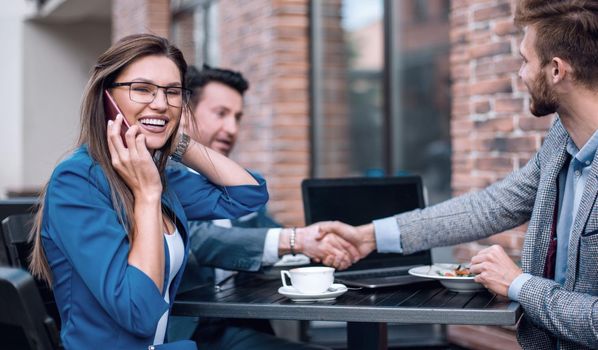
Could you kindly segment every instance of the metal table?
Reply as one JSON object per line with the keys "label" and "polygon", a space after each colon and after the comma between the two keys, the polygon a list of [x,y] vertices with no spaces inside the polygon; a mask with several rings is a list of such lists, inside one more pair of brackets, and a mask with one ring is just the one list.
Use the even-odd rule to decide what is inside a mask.
{"label": "metal table", "polygon": [[218,291],[211,285],[200,287],[178,296],[173,306],[172,315],[185,316],[294,320],[347,321],[347,341],[348,349],[387,349],[387,323],[465,324],[476,325],[515,325],[521,313],[521,306],[517,303],[494,295],[486,291],[474,293],[458,293],[449,291],[436,282],[426,282],[392,288],[351,290],[334,300],[325,302],[295,302],[276,292],[281,285],[280,280],[265,280],[256,278],[240,282],[232,282],[224,286]]}

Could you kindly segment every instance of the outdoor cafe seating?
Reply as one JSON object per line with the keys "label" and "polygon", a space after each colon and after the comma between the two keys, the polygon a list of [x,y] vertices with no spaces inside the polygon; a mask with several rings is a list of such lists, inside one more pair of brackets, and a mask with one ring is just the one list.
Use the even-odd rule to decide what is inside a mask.
{"label": "outdoor cafe seating", "polygon": [[31,246],[27,238],[32,224],[33,214],[37,203],[35,199],[12,199],[0,201],[0,219],[3,223],[0,227],[0,311],[0,348],[9,350],[34,349],[48,350],[61,349],[59,333],[60,322],[52,291],[45,283],[35,280],[27,270],[28,257]]}

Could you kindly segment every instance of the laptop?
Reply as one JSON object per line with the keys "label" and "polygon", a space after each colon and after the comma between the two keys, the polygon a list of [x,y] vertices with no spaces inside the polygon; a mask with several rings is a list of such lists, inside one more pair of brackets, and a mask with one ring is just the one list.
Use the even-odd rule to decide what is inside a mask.
{"label": "laptop", "polygon": [[[400,176],[398,177],[377,177],[326,179],[307,179],[302,182],[302,192],[306,224],[329,220],[338,220],[351,225],[360,225],[368,223],[375,219],[379,219],[416,209],[424,207],[423,187],[421,177],[417,176]],[[408,270],[415,266],[431,264],[431,252],[427,250],[409,255],[373,252],[346,270],[335,272],[335,281],[350,286],[376,288],[402,285],[429,280],[409,275]]]}

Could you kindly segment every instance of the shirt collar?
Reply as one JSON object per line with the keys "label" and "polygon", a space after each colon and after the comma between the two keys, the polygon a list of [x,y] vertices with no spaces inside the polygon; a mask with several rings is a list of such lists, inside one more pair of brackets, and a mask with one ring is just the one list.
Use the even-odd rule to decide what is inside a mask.
{"label": "shirt collar", "polygon": [[598,129],[584,145],[581,150],[576,146],[572,139],[569,136],[567,143],[567,152],[577,161],[587,166],[591,164],[598,148]]}

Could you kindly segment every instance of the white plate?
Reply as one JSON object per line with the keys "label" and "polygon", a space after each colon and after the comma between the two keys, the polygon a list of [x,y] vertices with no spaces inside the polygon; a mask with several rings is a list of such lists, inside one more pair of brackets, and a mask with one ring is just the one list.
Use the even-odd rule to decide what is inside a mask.
{"label": "white plate", "polygon": [[304,302],[309,301],[326,301],[333,300],[337,297],[343,294],[348,290],[346,286],[342,284],[332,284],[330,288],[326,291],[322,293],[312,294],[305,294],[300,292],[292,286],[283,286],[278,289],[278,293],[279,293],[289,298],[294,301]]}
{"label": "white plate", "polygon": [[447,272],[451,272],[459,266],[458,264],[436,264],[432,265],[420,266],[409,269],[409,274],[420,277],[438,280],[449,290],[457,292],[474,292],[484,290],[484,286],[474,281],[474,277],[453,277],[440,275],[440,273]]}

